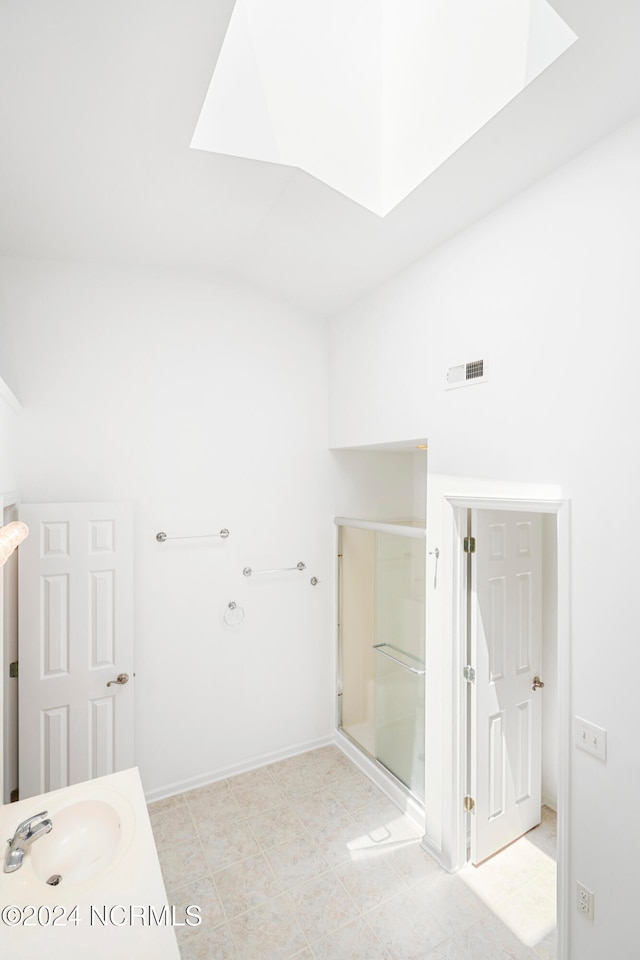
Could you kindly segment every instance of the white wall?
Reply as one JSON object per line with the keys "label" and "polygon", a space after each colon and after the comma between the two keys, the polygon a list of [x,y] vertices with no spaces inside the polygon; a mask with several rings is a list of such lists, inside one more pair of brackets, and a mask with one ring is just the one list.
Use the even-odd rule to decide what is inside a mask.
{"label": "white wall", "polygon": [[[404,436],[429,435],[429,470],[456,475],[558,485],[571,500],[571,551],[573,712],[609,729],[607,765],[576,749],[571,753],[571,885],[578,879],[596,893],[595,924],[571,912],[571,960],[599,960],[604,956],[632,956],[638,944],[635,920],[635,862],[640,851],[640,822],[629,807],[640,777],[638,754],[631,732],[637,726],[637,680],[640,670],[640,649],[634,631],[637,570],[638,512],[634,509],[640,463],[636,421],[640,395],[636,373],[640,247],[640,121],[635,120],[413,266],[332,322],[331,441],[334,446],[378,443]],[[488,363],[489,383],[445,392],[445,372],[450,365],[483,357]]]}
{"label": "white wall", "polygon": [[406,452],[357,451],[331,451],[335,473],[336,485],[334,501],[336,515],[378,521],[397,521],[414,517],[414,491],[413,468],[415,457]]}
{"label": "white wall", "polygon": [[[134,502],[137,705],[136,753],[146,791],[156,794],[192,779],[206,778],[331,735],[333,723],[333,637],[330,590],[333,545],[331,459],[327,449],[327,348],[325,324],[231,285],[173,273],[66,264],[3,261],[0,274],[5,341],[10,343],[22,403],[22,501],[123,499]],[[228,540],[157,544],[157,531],[204,533],[226,527],[232,532]],[[246,564],[258,569],[293,565],[303,559],[307,571],[247,580],[241,573]],[[234,630],[222,624],[222,613],[231,599],[245,607],[246,621]],[[318,587],[308,585],[312,574],[322,580]]]}
{"label": "white wall", "polygon": [[[0,490],[0,494],[13,492],[17,489],[19,472],[18,451],[20,416],[19,406],[11,389],[5,381],[0,378]],[[0,377],[2,377],[0,354]]]}

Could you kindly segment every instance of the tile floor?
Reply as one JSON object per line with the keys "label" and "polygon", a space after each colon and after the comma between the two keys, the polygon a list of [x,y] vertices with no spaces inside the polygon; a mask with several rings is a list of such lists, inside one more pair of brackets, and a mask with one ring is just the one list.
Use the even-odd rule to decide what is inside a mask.
{"label": "tile floor", "polygon": [[452,877],[420,848],[420,833],[337,748],[330,746],[149,805],[149,811],[169,900],[178,907],[198,904],[204,921],[198,928],[177,928],[182,960],[424,960],[553,960],[555,956],[555,816],[546,809],[542,825],[478,868],[468,867]]}

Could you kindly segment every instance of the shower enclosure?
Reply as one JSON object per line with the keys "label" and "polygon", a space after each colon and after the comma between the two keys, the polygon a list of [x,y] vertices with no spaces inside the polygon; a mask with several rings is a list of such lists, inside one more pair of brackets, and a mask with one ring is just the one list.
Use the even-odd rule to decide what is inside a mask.
{"label": "shower enclosure", "polygon": [[419,800],[424,801],[425,758],[424,753],[425,628],[425,526],[411,521],[392,523],[336,518],[338,527],[339,587],[338,726],[371,759],[378,762]]}

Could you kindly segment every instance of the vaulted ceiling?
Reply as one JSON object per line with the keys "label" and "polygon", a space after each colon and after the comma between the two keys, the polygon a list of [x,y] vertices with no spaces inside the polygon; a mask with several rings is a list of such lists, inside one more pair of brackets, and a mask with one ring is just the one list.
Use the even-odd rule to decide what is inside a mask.
{"label": "vaulted ceiling", "polygon": [[640,112],[638,53],[640,49],[640,3],[636,0],[553,0],[552,5],[578,36],[577,42],[383,219],[300,170],[269,163],[194,150],[189,147],[233,7],[231,0],[0,0],[0,255],[166,265],[227,274],[321,315],[336,312]]}

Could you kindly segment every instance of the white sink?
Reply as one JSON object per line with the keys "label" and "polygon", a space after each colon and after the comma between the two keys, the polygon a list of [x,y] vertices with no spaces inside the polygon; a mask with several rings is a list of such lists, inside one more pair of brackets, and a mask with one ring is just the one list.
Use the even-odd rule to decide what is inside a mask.
{"label": "white sink", "polygon": [[70,796],[61,796],[46,805],[47,815],[52,822],[52,830],[34,841],[27,851],[21,867],[11,874],[0,874],[0,888],[7,896],[11,890],[18,894],[32,888],[46,902],[49,898],[45,891],[49,891],[57,897],[68,890],[71,896],[74,888],[91,886],[101,880],[125,855],[134,837],[135,819],[132,806],[124,796],[117,793],[83,784],[77,788],[72,803]]}
{"label": "white sink", "polygon": [[[30,846],[19,869],[7,874],[0,868],[0,907],[10,905],[9,925],[0,923],[0,956],[54,960],[113,960],[118,957],[151,960],[181,960],[172,925],[146,925],[136,922],[122,924],[122,911],[146,904],[158,911],[168,905],[139,773],[133,768],[0,806],[0,844],[13,835],[18,824],[44,810],[53,824],[51,832],[38,837]],[[97,908],[99,916],[117,904],[115,923],[99,923],[99,935],[91,921],[93,908]],[[46,882],[57,875],[62,878],[56,886]],[[23,919],[12,927],[15,917]]]}
{"label": "white sink", "polygon": [[53,877],[58,877],[63,885],[86,883],[104,871],[115,860],[123,840],[123,826],[120,815],[111,803],[96,799],[87,799],[66,806],[51,816],[53,827],[49,833],[35,841],[28,853],[34,873],[41,880],[46,882]]}

